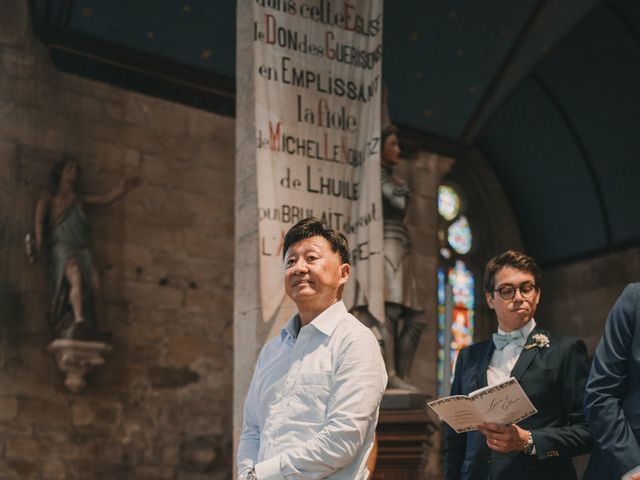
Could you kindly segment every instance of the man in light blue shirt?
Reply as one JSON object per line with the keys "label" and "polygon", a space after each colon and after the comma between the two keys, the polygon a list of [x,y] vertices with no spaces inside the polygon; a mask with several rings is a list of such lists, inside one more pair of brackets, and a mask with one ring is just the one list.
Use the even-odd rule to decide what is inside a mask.
{"label": "man in light blue shirt", "polygon": [[299,312],[287,323],[278,336],[267,343],[261,351],[245,403],[243,427],[237,454],[237,473],[240,480],[313,479],[333,479],[366,480],[368,476],[366,461],[372,448],[379,407],[387,380],[386,371],[377,341],[373,334],[348,312],[341,299],[342,291],[350,272],[349,249],[345,236],[335,230],[327,229],[316,218],[304,219],[289,230],[284,240],[285,292],[295,303]]}

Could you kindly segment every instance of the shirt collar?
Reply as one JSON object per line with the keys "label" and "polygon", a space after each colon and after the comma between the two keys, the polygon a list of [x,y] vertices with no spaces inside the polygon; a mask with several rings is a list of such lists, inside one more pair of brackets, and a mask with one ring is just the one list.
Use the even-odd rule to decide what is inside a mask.
{"label": "shirt collar", "polygon": [[295,341],[297,338],[300,328],[300,319],[298,314],[295,314],[284,326],[281,331],[281,339],[284,341],[287,337],[291,337]]}
{"label": "shirt collar", "polygon": [[330,337],[339,322],[348,312],[343,302],[339,300],[326,309],[309,324],[312,325],[318,330],[328,336]]}
{"label": "shirt collar", "polygon": [[[340,300],[328,307],[309,324],[325,335],[330,336],[333,332],[339,322],[348,312],[342,300]],[[295,314],[281,330],[281,339],[284,341],[288,336],[296,341],[300,328],[300,319],[299,314]]]}
{"label": "shirt collar", "polygon": [[[512,332],[510,333],[516,333],[514,332],[520,331],[522,334],[524,339],[527,339],[530,333],[535,329],[536,325],[536,323],[534,318],[532,318],[532,319],[519,329]],[[503,331],[503,330],[498,327],[498,334],[504,335],[508,335],[508,332]]]}

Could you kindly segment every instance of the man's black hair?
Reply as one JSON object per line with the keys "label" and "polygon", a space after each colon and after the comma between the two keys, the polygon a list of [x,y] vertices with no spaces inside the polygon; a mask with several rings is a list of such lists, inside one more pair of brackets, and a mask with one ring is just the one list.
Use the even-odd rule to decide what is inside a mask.
{"label": "man's black hair", "polygon": [[326,228],[316,217],[310,217],[300,221],[289,230],[286,235],[284,240],[283,255],[283,259],[291,246],[307,238],[315,236],[320,236],[326,239],[330,244],[332,251],[340,255],[342,263],[350,264],[350,252],[348,242],[345,236],[340,232],[331,228]]}
{"label": "man's black hair", "polygon": [[534,277],[535,283],[538,288],[541,286],[542,274],[541,270],[534,259],[518,251],[513,250],[509,250],[492,258],[486,265],[484,277],[484,288],[486,293],[493,293],[495,286],[495,276],[499,270],[505,267],[511,267],[517,270],[529,273]]}

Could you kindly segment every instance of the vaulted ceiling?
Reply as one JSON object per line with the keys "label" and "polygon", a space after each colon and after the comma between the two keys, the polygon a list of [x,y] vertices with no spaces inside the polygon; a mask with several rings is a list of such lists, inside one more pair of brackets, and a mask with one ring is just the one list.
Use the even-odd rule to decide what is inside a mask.
{"label": "vaulted ceiling", "polygon": [[[640,3],[636,0],[429,0],[385,1],[383,79],[390,92],[390,113],[395,123],[422,136],[426,144],[439,151],[455,152],[464,163],[465,151],[476,149],[483,153],[507,192],[528,251],[546,265],[640,243],[640,59]],[[31,0],[35,30],[49,47],[52,60],[61,69],[225,114],[233,115],[235,63],[235,1],[188,0],[174,1],[142,0]]]}

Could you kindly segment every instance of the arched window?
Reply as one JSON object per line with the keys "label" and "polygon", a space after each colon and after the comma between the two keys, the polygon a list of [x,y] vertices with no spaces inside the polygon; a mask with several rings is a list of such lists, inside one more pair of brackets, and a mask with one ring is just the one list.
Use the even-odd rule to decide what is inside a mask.
{"label": "arched window", "polygon": [[459,350],[473,343],[475,304],[475,277],[468,265],[467,256],[474,246],[474,237],[468,220],[465,214],[466,202],[460,189],[449,184],[441,184],[438,190],[438,196],[440,263],[438,270],[438,359],[437,365],[438,396],[449,394],[452,376]]}

